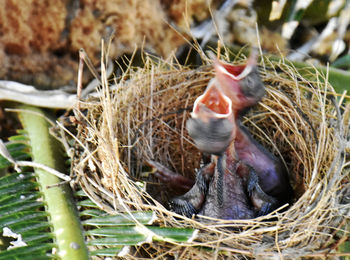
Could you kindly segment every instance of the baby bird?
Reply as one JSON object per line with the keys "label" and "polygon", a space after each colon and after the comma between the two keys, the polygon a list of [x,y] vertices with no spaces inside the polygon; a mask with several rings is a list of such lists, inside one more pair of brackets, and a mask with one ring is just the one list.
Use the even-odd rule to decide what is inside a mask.
{"label": "baby bird", "polygon": [[256,173],[251,168],[245,165],[237,159],[234,142],[236,131],[236,126],[232,109],[232,103],[220,90],[217,86],[217,82],[214,78],[209,84],[204,94],[198,97],[195,101],[191,119],[187,121],[187,128],[198,149],[203,152],[212,154],[212,162],[200,170],[197,175],[195,184],[186,194],[172,200],[171,205],[173,210],[178,213],[189,217],[195,214],[199,214],[215,218],[228,219],[243,219],[252,218],[258,215],[265,214],[274,202],[275,203],[274,199],[265,194],[258,185]]}
{"label": "baby bird", "polygon": [[258,102],[266,92],[257,70],[256,61],[257,52],[253,50],[253,54],[249,58],[246,65],[233,65],[217,60],[214,65],[215,71],[215,77],[219,84],[218,85],[222,92],[232,100],[232,108],[236,123],[235,148],[237,155],[240,160],[254,169],[258,177],[258,182],[262,190],[267,194],[275,198],[277,202],[275,207],[291,202],[293,195],[293,191],[290,184],[287,172],[281,161],[276,158],[273,154],[268,151],[255,140],[251,136],[246,129],[240,122],[240,118],[245,110]]}
{"label": "baby bird", "polygon": [[[267,214],[279,206],[291,201],[293,192],[288,179],[288,175],[283,165],[276,157],[255,141],[241,123],[240,118],[245,110],[258,102],[265,93],[265,88],[259,76],[256,66],[256,55],[252,54],[245,65],[233,65],[216,60],[214,64],[215,72],[215,78],[210,81],[205,92],[196,99],[191,117],[187,122],[187,129],[197,148],[204,153],[211,154],[211,162],[200,170],[192,187],[187,193],[172,200],[171,205],[175,212],[190,217],[195,213],[217,218],[230,219],[245,219]],[[181,175],[156,167],[158,169],[157,176],[163,181],[170,182],[174,187],[181,185],[177,180],[181,179],[181,183],[186,183],[186,187],[180,187],[186,189],[191,185],[191,180],[185,181]]]}

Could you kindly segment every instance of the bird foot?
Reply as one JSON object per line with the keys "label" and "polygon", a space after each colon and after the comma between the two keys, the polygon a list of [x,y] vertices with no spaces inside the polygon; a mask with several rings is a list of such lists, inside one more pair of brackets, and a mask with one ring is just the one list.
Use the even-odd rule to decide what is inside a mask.
{"label": "bird foot", "polygon": [[259,211],[258,211],[256,215],[257,215],[257,217],[263,216],[266,215],[271,212],[274,208],[274,204],[269,202],[265,202],[261,207]]}
{"label": "bird foot", "polygon": [[155,176],[163,183],[167,184],[171,189],[185,192],[189,191],[194,184],[194,180],[188,178],[172,171],[166,167],[159,163],[151,160],[147,160],[146,163],[150,166],[156,169]]}
{"label": "bird foot", "polygon": [[261,216],[266,215],[269,213],[276,207],[277,203],[277,199],[265,193],[261,188],[259,184],[259,180],[258,176],[255,171],[251,168],[250,173],[248,179],[247,190],[250,197],[251,197],[252,203],[257,213],[257,216]]}
{"label": "bird foot", "polygon": [[171,210],[178,214],[183,215],[190,218],[194,215],[197,214],[197,210],[195,208],[191,203],[186,200],[179,197],[174,199],[169,203],[170,205]]}

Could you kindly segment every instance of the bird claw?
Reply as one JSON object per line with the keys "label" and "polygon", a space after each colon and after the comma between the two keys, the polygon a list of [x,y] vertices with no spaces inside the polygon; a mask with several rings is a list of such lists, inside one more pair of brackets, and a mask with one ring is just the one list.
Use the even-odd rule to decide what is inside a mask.
{"label": "bird claw", "polygon": [[272,211],[276,206],[277,202],[276,198],[273,197],[265,193],[261,188],[259,184],[259,178],[255,171],[251,168],[247,182],[247,190],[248,194],[252,199],[253,205],[255,205],[257,216],[261,216],[266,215]]}
{"label": "bird claw", "polygon": [[194,214],[197,214],[201,208],[204,202],[206,195],[208,191],[208,183],[212,176],[213,165],[208,165],[202,168],[198,173],[196,177],[196,182],[189,191],[185,194],[179,197],[175,198],[170,202],[170,206],[173,211],[177,213],[185,216],[190,217]]}
{"label": "bird claw", "polygon": [[190,218],[194,215],[197,214],[197,210],[195,208],[191,203],[184,199],[179,198],[175,198],[169,203],[170,205],[171,210],[178,214],[183,215]]}
{"label": "bird claw", "polygon": [[251,168],[248,179],[247,189],[249,196],[252,196],[252,192],[255,190],[261,190],[261,192],[263,192],[260,187],[259,182],[259,178],[255,171],[252,169]]}
{"label": "bird claw", "polygon": [[265,203],[264,203],[260,210],[257,213],[257,217],[263,216],[266,215],[271,212],[273,208],[274,208],[273,203],[267,202]]}

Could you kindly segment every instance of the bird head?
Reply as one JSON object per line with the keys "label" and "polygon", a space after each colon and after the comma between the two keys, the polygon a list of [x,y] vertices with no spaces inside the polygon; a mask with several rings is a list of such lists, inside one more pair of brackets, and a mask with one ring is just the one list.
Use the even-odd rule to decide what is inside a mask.
{"label": "bird head", "polygon": [[191,117],[187,122],[187,129],[195,144],[200,151],[211,154],[220,154],[225,151],[233,139],[235,134],[235,126],[231,100],[217,87],[218,83],[214,77],[209,83],[204,93],[195,100],[193,110]]}
{"label": "bird head", "polygon": [[253,51],[253,52],[248,59],[246,65],[234,65],[218,60],[216,60],[214,64],[215,72],[215,77],[221,90],[225,95],[231,99],[233,108],[235,110],[241,110],[247,107],[249,107],[257,103],[262,97],[265,93],[265,88],[258,73],[256,63],[257,56],[257,52]]}

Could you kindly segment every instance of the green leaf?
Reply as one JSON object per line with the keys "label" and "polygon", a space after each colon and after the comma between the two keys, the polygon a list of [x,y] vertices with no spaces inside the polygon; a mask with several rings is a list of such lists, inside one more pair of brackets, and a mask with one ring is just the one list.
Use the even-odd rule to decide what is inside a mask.
{"label": "green leaf", "polygon": [[[35,175],[34,173],[23,172],[21,173],[17,173],[2,177],[0,183],[0,193],[2,188],[6,189],[5,188],[10,185],[12,185],[18,183],[22,184],[23,182],[27,180],[34,179]],[[38,185],[34,186],[37,187]]]}
{"label": "green leaf", "polygon": [[[161,227],[153,226],[144,226],[156,235],[162,237],[166,238],[165,240],[169,239],[178,242],[184,242],[188,241],[192,239],[196,232],[193,229],[179,228]],[[137,229],[135,226],[124,226],[120,227],[105,227],[86,231],[86,235],[96,236],[109,237],[113,237],[118,238],[122,236],[129,236],[134,237],[140,234],[142,234],[142,230]],[[163,240],[158,237],[155,238],[158,240]],[[144,234],[145,236],[148,234]]]}
{"label": "green leaf", "polygon": [[29,245],[35,245],[42,242],[50,242],[53,240],[55,236],[50,232],[41,233],[33,232],[26,232],[22,234],[21,233],[23,241],[27,243]]}
{"label": "green leaf", "polygon": [[88,209],[86,210],[85,210],[79,213],[81,217],[83,216],[98,217],[105,215],[106,215],[106,213],[100,210],[96,209]]}
{"label": "green leaf", "polygon": [[26,192],[17,193],[13,194],[4,195],[0,197],[0,205],[12,204],[12,203],[28,201],[36,200],[40,198],[41,198],[42,194],[39,192],[26,191]]}
{"label": "green leaf", "polygon": [[[10,143],[6,145],[6,147],[11,156],[16,160],[28,160],[30,159],[30,155],[28,152],[28,146],[22,143]],[[0,155],[0,169],[6,168],[10,166],[11,164],[9,161]]]}
{"label": "green leaf", "polygon": [[[87,230],[85,234],[89,237],[93,237],[86,243],[90,246],[98,246],[115,247],[116,245],[123,246],[128,246],[139,245],[145,243],[149,243],[153,240],[156,241],[170,241],[183,242],[192,240],[197,231],[190,229],[161,227],[146,225],[152,223],[155,217],[153,212],[150,211],[146,212],[132,212],[132,217],[127,214],[110,215],[98,217],[93,217],[87,220],[83,221],[83,225],[96,226],[95,228]],[[92,255],[107,256],[115,256],[121,252],[122,248],[120,246],[114,250],[101,249],[95,250],[91,249],[90,251]],[[145,224],[144,228],[137,228],[136,224],[133,218],[137,219],[140,223]]]}
{"label": "green leaf", "polygon": [[77,202],[77,205],[83,207],[98,208],[98,206],[93,202],[89,199],[88,199],[81,201]]}
{"label": "green leaf", "polygon": [[[62,182],[58,177],[50,173],[40,169],[34,169],[47,206],[46,208],[51,220],[54,234],[55,234],[58,248],[58,255],[63,259],[88,259],[88,254],[83,235],[75,204],[73,200],[73,195],[68,184],[57,185]],[[57,140],[50,135],[49,129],[50,125],[45,118],[51,116],[44,113],[41,109],[28,106],[20,106],[19,118],[27,134],[31,149],[32,158],[35,163],[39,163],[60,171],[65,171],[64,158],[60,152],[62,149]]]}
{"label": "green leaf", "polygon": [[19,212],[30,210],[34,211],[44,206],[44,203],[41,201],[28,201],[30,202],[25,201],[23,202],[19,201],[17,202],[8,204],[4,206],[0,207],[0,216],[4,216],[12,214]]}
{"label": "green leaf", "polygon": [[79,190],[75,192],[75,196],[82,197],[87,197],[86,193],[82,190]]}
{"label": "green leaf", "polygon": [[99,238],[86,242],[90,246],[107,246],[126,245],[138,245],[143,243],[150,242],[151,241],[147,241],[147,236],[139,234],[137,234],[132,236],[128,235],[120,235],[116,237]]}
{"label": "green leaf", "polygon": [[5,186],[0,187],[0,196],[2,196],[8,194],[24,191],[27,191],[32,190],[38,187],[38,184],[33,182],[15,182],[11,184],[8,184]]}
{"label": "green leaf", "polygon": [[39,220],[43,221],[47,221],[47,217],[50,215],[46,212],[42,211],[32,212],[34,211],[25,211],[23,212],[18,212],[15,214],[3,216],[0,217],[0,228],[6,227],[13,224],[25,223],[25,222],[34,220],[39,221]]}
{"label": "green leaf", "polygon": [[155,217],[154,213],[151,211],[146,211],[144,212],[132,212],[132,217],[128,214],[109,215],[107,216],[97,217],[93,218],[83,221],[83,225],[106,226],[128,225],[135,225],[135,223],[134,219],[143,224],[149,224],[153,222]]}
{"label": "green leaf", "polygon": [[12,136],[8,138],[10,140],[8,141],[14,142],[25,143],[23,144],[29,145],[28,142],[29,140],[27,131],[26,131],[23,129],[20,129],[16,130],[17,135]]}
{"label": "green leaf", "polygon": [[335,67],[336,68],[349,70],[350,68],[350,54],[346,54],[348,55],[345,55],[339,58],[335,61],[332,63],[332,67]]}
{"label": "green leaf", "polygon": [[113,237],[117,237],[121,235],[133,235],[138,234],[140,233],[136,230],[135,226],[123,226],[119,227],[106,227],[90,230],[86,231],[86,235],[96,236]]}
{"label": "green leaf", "polygon": [[146,227],[148,228],[157,235],[165,238],[173,240],[177,242],[187,242],[193,240],[197,233],[197,231],[193,229],[185,228],[171,228],[163,227],[150,226]]}
{"label": "green leaf", "polygon": [[[149,225],[155,220],[155,215],[152,211],[134,212],[127,214],[110,215],[103,211],[81,190],[74,194],[79,199],[77,204],[81,210],[78,216],[85,221],[78,220],[72,198],[72,194],[66,185],[54,185],[51,189],[47,186],[61,182],[57,177],[38,169],[33,174],[27,166],[27,171],[19,173],[5,173],[5,176],[0,178],[0,230],[6,227],[12,232],[14,237],[0,237],[5,243],[1,248],[7,248],[7,244],[16,240],[16,236],[21,235],[21,239],[28,245],[7,250],[0,251],[0,259],[52,259],[63,255],[59,252],[73,249],[73,254],[66,254],[61,258],[72,259],[87,259],[86,245],[90,248],[89,256],[117,256],[125,251],[127,245],[138,245],[153,240],[176,241],[188,241],[193,235],[194,231],[189,229],[163,228]],[[23,159],[30,160],[29,155],[33,154],[34,161],[41,163],[58,170],[57,163],[66,160],[60,160],[59,155],[54,152],[59,150],[50,142],[55,142],[48,135],[48,124],[43,122],[43,117],[33,118],[38,116],[24,112],[21,116],[23,123],[26,128],[25,135],[11,138],[11,143],[6,146],[15,160]],[[82,223],[87,230],[85,234],[85,242],[76,237],[83,238],[80,227]],[[146,229],[136,229],[136,222],[146,225]],[[13,167],[7,167],[11,165],[7,161],[2,165],[13,171]],[[74,224],[68,223],[76,217]],[[34,109],[36,114],[42,111]],[[59,166],[66,167],[63,162]],[[47,220],[52,219],[52,224]],[[53,253],[54,248],[58,249]],[[56,245],[52,241],[57,241]]]}
{"label": "green leaf", "polygon": [[[341,237],[347,237],[347,240],[346,240],[341,244],[338,246],[337,251],[338,252],[342,254],[343,253],[349,253],[350,251],[350,242],[349,238],[350,230],[350,222],[348,221],[346,222],[342,228],[343,230],[338,232],[338,236]],[[350,256],[344,256],[340,259],[345,260],[350,260]]]}
{"label": "green leaf", "polygon": [[26,232],[44,232],[44,231],[48,232],[52,227],[50,223],[46,221],[42,221],[32,220],[30,221],[22,222],[9,225],[8,227],[14,232],[17,233],[22,234]]}
{"label": "green leaf", "polygon": [[[350,72],[335,68],[330,67],[327,69],[326,67],[322,66],[318,66],[314,68],[311,67],[307,64],[300,62],[290,62],[290,64],[293,64],[301,75],[305,77],[306,79],[311,80],[315,80],[317,75],[316,70],[320,73],[325,77],[326,77],[328,71],[328,80],[329,82],[333,87],[337,93],[341,93],[344,91],[350,91]],[[325,80],[321,77],[319,79],[322,83]]]}
{"label": "green leaf", "polygon": [[91,252],[90,253],[91,256],[110,256],[110,257],[114,256],[118,256],[119,253],[123,250],[124,246],[117,246],[119,247],[115,247],[100,249],[98,249]]}
{"label": "green leaf", "polygon": [[[42,244],[27,246],[19,247],[0,252],[0,260],[19,259],[17,260],[28,259],[52,259],[48,253],[47,252],[51,250],[55,247],[55,244],[49,243],[44,243]],[[45,258],[42,257],[47,257]]]}
{"label": "green leaf", "polygon": [[[36,178],[36,174],[27,171],[20,173],[12,173],[0,178],[0,229],[6,227],[10,229],[15,235],[21,235],[22,239],[28,245],[0,252],[0,259],[40,259],[47,259],[58,257],[58,254],[51,254],[52,247],[59,247],[51,242],[56,241],[57,237],[53,231],[57,230],[57,226],[48,222],[48,219],[53,219],[58,217],[60,212],[53,213],[47,210],[49,202],[47,199],[47,185],[54,184],[41,181],[43,173],[39,173],[39,178]],[[186,241],[192,236],[193,230],[170,228],[161,228],[153,226],[148,226],[155,220],[155,215],[152,211],[140,212],[131,212],[131,214],[126,214],[110,215],[100,209],[95,203],[90,200],[84,192],[81,190],[74,194],[80,200],[77,204],[81,207],[80,217],[85,220],[80,223],[85,226],[88,231],[85,232],[87,242],[84,246],[90,245],[90,256],[116,256],[122,253],[126,245],[138,245],[147,242],[151,242],[152,234],[155,240],[172,240],[181,242]],[[7,146],[11,155],[16,155],[15,159],[27,157],[29,149],[27,144],[12,143]],[[15,138],[10,138],[13,140],[26,142],[30,141],[33,146],[32,134],[32,130],[29,129],[25,137]],[[148,230],[136,228],[136,222],[146,225]],[[54,196],[52,200],[56,207],[58,202],[57,197]],[[17,238],[9,238],[8,243]],[[51,191],[58,187],[48,189]],[[49,166],[51,163],[43,163]],[[46,173],[47,176],[52,177],[50,174]],[[45,139],[42,135],[40,140]],[[32,149],[33,154],[37,152]],[[67,202],[72,198],[68,197]],[[41,147],[46,146],[41,143]],[[71,195],[68,191],[66,194]],[[66,233],[70,234],[71,230]],[[100,248],[102,246],[107,248]],[[40,184],[36,181],[39,180]]]}

